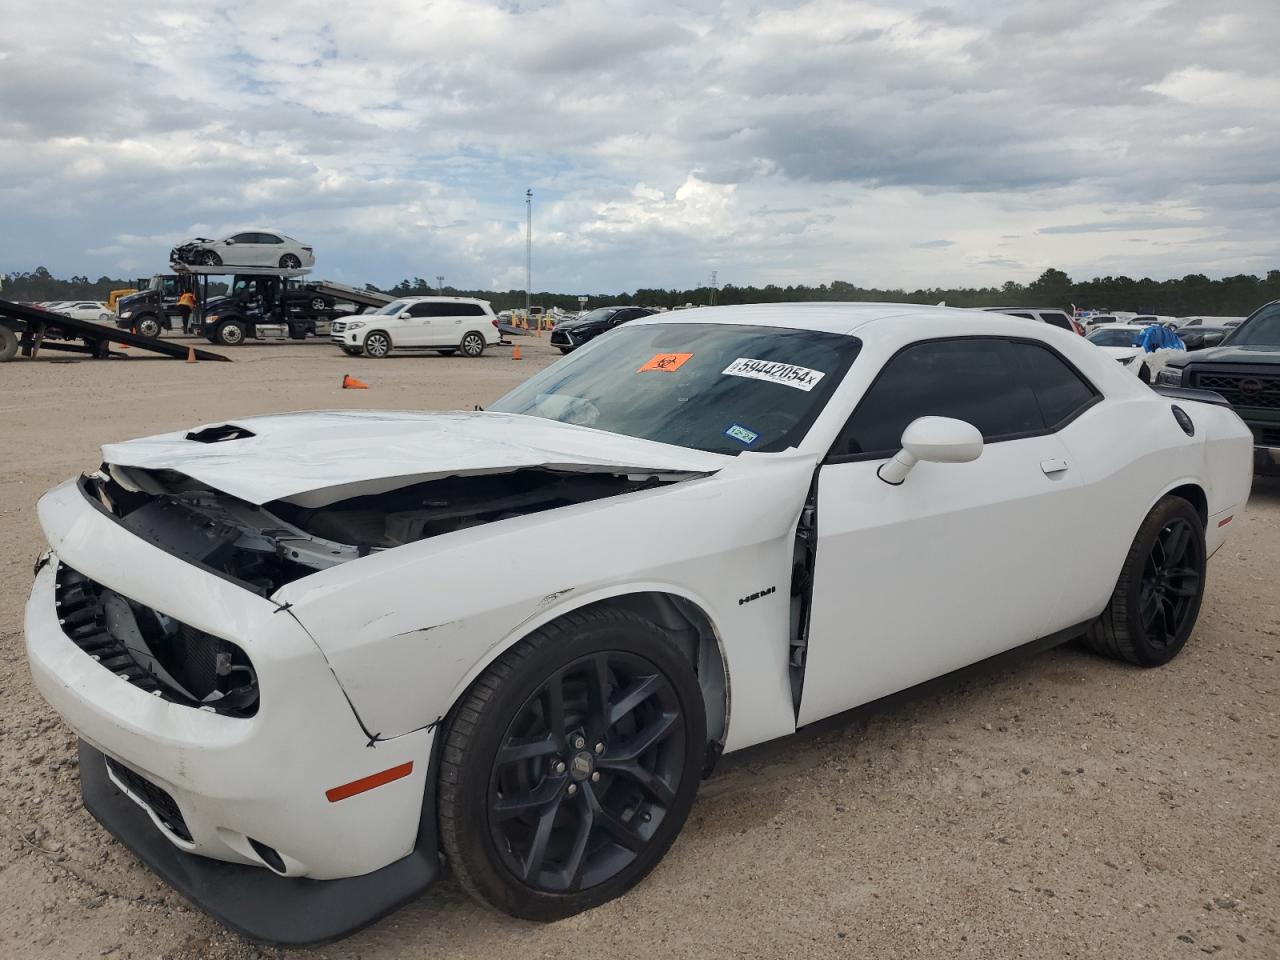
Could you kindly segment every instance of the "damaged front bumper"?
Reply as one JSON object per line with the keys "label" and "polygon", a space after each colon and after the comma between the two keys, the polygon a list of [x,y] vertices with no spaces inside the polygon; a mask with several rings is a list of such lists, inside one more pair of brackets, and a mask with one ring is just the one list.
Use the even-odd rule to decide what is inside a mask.
{"label": "damaged front bumper", "polygon": [[[371,922],[422,890],[438,872],[433,813],[428,803],[433,729],[374,743],[359,722],[318,646],[287,610],[214,574],[178,559],[136,536],[89,502],[75,483],[66,483],[43,497],[38,510],[54,554],[38,571],[26,614],[26,641],[33,679],[41,692],[84,742],[81,774],[86,807],[156,872],[216,918],[252,938],[289,944],[331,939]],[[56,604],[60,563],[128,599],[209,634],[234,641],[253,664],[260,700],[252,716],[234,716],[172,700],[111,660],[102,660],[73,640]],[[408,765],[409,773],[376,789],[331,800],[330,790],[389,769]]]}

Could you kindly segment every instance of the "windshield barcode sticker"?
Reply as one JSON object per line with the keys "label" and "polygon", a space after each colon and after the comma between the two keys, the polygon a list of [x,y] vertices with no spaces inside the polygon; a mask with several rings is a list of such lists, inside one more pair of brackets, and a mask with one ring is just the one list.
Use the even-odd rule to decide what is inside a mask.
{"label": "windshield barcode sticker", "polygon": [[756,379],[788,386],[808,392],[825,376],[824,372],[790,364],[746,358],[738,358],[721,373],[727,375]]}

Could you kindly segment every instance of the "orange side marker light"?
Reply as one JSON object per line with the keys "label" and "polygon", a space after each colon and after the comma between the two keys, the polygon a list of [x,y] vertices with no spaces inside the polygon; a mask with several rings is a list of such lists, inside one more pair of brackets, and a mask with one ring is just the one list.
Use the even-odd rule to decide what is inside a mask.
{"label": "orange side marker light", "polygon": [[329,802],[335,803],[361,793],[365,792],[410,775],[413,769],[413,762],[411,761],[342,785],[327,790],[325,795]]}

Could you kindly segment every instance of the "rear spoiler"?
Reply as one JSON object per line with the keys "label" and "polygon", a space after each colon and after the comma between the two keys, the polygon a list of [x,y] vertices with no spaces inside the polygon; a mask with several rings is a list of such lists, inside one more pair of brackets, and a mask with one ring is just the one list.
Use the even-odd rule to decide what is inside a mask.
{"label": "rear spoiler", "polygon": [[1155,392],[1168,398],[1195,401],[1231,408],[1229,401],[1219,393],[1209,390],[1153,384],[1150,388]]}

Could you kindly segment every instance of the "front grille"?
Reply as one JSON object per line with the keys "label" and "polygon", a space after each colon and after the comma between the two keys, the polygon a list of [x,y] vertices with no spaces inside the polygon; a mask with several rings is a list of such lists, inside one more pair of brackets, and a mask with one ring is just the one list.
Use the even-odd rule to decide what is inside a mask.
{"label": "front grille", "polygon": [[1255,444],[1259,446],[1270,447],[1280,447],[1280,426],[1250,426],[1255,438]]}
{"label": "front grille", "polygon": [[185,841],[192,842],[192,836],[179,808],[169,793],[140,774],[106,757],[105,763],[112,774],[136,798],[144,803],[170,831]]}
{"label": "front grille", "polygon": [[551,345],[563,345],[568,346],[572,345],[572,338],[566,332],[560,331],[553,331],[550,338]]}
{"label": "front grille", "polygon": [[346,327],[346,321],[333,321],[331,324],[331,332],[338,333],[345,331]]}
{"label": "front grille", "polygon": [[1257,373],[1194,372],[1192,386],[1217,392],[1223,396],[1234,406],[1268,409],[1280,409],[1280,376]]}
{"label": "front grille", "polygon": [[106,588],[65,565],[58,566],[55,593],[59,621],[65,635],[83,651],[124,680],[166,701],[236,717],[252,717],[258,710],[257,678],[245,652],[232,642],[207,634]]}

